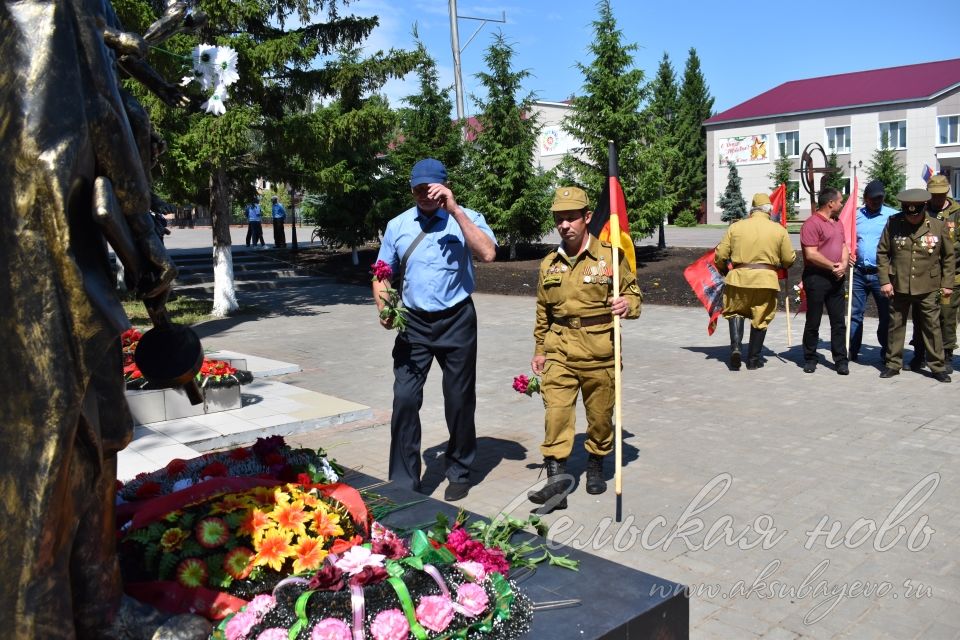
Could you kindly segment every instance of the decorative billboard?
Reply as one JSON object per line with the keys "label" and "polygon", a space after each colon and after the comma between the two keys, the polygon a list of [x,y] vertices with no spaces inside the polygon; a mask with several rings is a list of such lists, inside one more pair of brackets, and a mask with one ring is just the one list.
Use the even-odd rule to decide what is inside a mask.
{"label": "decorative billboard", "polygon": [[768,147],[768,138],[767,134],[737,137],[719,138],[719,144],[718,155],[721,167],[733,162],[738,166],[744,165],[765,163],[769,162]]}
{"label": "decorative billboard", "polygon": [[547,156],[562,155],[566,154],[578,146],[573,138],[558,126],[546,126],[541,131],[538,140],[538,147],[541,156]]}

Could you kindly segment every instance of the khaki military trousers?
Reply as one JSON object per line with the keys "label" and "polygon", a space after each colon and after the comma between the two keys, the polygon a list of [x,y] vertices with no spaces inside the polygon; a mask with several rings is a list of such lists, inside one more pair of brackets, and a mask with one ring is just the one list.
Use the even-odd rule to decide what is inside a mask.
{"label": "khaki military trousers", "polygon": [[957,348],[957,337],[958,309],[960,309],[960,291],[956,291],[948,298],[948,302],[941,302],[940,313],[940,323],[944,350],[955,351]]}
{"label": "khaki military trousers", "polygon": [[723,318],[730,319],[738,316],[750,319],[752,326],[757,329],[766,329],[775,317],[777,306],[777,291],[771,289],[749,288],[730,285],[724,285],[723,300]]}
{"label": "khaki military trousers", "polygon": [[602,456],[610,453],[613,445],[612,416],[615,399],[613,366],[587,370],[569,367],[564,362],[547,360],[542,377],[541,389],[545,410],[545,434],[541,450],[543,456],[562,460],[568,458],[573,448],[576,426],[576,413],[575,408],[578,392],[582,392],[587,421],[585,448],[589,453]]}
{"label": "khaki military trousers", "polygon": [[924,294],[914,295],[896,293],[891,300],[886,367],[897,370],[902,369],[904,345],[906,333],[906,323],[911,314],[911,310],[915,305],[919,312],[915,317],[919,322],[920,332],[926,352],[926,360],[931,371],[935,373],[944,371],[943,341],[940,326],[941,307],[940,302],[940,290]]}

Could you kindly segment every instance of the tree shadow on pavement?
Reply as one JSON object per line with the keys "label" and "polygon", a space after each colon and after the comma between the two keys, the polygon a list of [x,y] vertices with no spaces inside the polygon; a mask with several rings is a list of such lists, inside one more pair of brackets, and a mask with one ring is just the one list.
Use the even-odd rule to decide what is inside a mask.
{"label": "tree shadow on pavement", "polygon": [[[470,481],[472,485],[479,485],[492,470],[496,468],[504,460],[526,460],[527,448],[514,441],[489,437],[477,437],[477,455],[472,469]],[[428,495],[432,493],[439,485],[445,481],[444,456],[446,449],[446,442],[427,448],[423,453],[425,471],[421,482],[422,492]]]}

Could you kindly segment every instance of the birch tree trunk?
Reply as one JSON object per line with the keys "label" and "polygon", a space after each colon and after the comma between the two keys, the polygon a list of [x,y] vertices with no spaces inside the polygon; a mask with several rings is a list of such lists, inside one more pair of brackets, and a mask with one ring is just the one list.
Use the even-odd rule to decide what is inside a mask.
{"label": "birch tree trunk", "polygon": [[236,297],[233,268],[230,230],[229,195],[226,173],[222,167],[216,167],[210,177],[210,210],[212,219],[213,245],[214,295],[212,314],[215,317],[224,317],[239,309]]}

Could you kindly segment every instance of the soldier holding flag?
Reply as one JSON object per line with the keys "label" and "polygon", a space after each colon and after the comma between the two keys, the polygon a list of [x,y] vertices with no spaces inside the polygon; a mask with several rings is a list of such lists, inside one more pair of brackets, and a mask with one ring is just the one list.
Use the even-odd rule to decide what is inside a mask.
{"label": "soldier holding flag", "polygon": [[[541,262],[538,278],[536,323],[534,330],[535,352],[531,364],[534,374],[542,376],[541,388],[545,409],[545,436],[541,448],[549,480],[541,490],[528,493],[528,498],[536,504],[545,504],[543,512],[566,507],[566,497],[555,498],[568,489],[563,479],[567,460],[572,451],[575,432],[575,406],[577,395],[582,392],[588,425],[585,445],[588,455],[586,489],[589,494],[602,494],[607,487],[603,477],[603,460],[613,449],[614,367],[614,315],[624,318],[639,317],[642,296],[626,256],[613,251],[612,246],[587,232],[593,215],[583,190],[573,187],[562,187],[556,191],[551,209],[562,243]],[[619,260],[620,297],[612,298],[614,258]]]}

